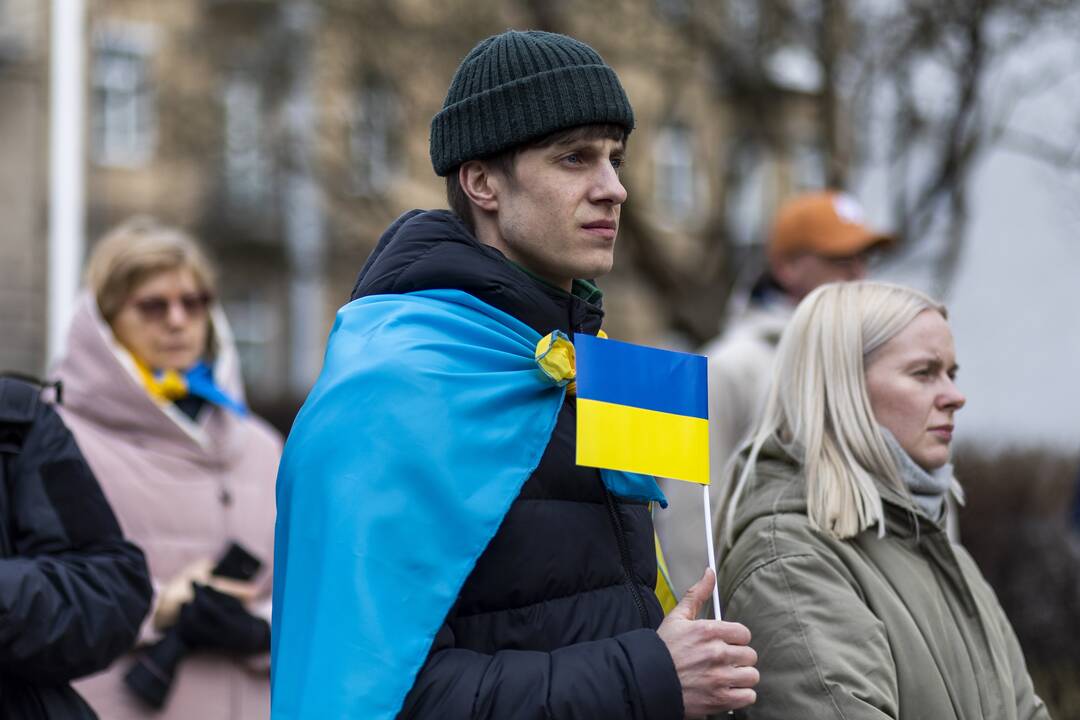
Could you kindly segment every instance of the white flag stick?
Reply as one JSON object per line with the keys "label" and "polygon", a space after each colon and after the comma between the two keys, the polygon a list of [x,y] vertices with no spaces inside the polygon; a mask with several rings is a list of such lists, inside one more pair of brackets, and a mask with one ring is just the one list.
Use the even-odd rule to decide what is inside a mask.
{"label": "white flag stick", "polygon": [[716,576],[716,568],[713,538],[711,505],[709,489],[709,485],[702,484],[704,501],[703,503],[705,518],[705,527],[709,567],[714,571],[713,603],[714,607],[714,616],[716,620],[722,620],[718,589],[718,579]]}

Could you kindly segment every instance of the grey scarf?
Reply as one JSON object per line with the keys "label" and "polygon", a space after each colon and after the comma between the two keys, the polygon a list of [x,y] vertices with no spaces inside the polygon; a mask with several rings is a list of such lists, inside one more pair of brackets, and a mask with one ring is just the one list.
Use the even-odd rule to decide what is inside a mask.
{"label": "grey scarf", "polygon": [[882,427],[881,431],[897,464],[901,478],[908,489],[916,505],[925,512],[928,517],[935,522],[940,522],[944,516],[946,495],[951,489],[962,503],[962,497],[959,492],[959,486],[955,483],[952,464],[948,463],[932,472],[928,472],[917,465],[889,431]]}

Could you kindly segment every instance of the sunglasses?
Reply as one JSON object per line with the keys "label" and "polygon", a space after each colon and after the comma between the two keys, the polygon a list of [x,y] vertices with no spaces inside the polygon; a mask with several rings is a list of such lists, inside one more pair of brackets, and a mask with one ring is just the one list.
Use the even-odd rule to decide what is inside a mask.
{"label": "sunglasses", "polygon": [[200,318],[206,314],[209,306],[213,299],[210,293],[185,293],[175,299],[171,299],[161,296],[151,296],[132,301],[134,307],[144,321],[153,322],[163,321],[168,315],[170,308],[174,302],[179,303],[183,309],[186,316],[190,318]]}

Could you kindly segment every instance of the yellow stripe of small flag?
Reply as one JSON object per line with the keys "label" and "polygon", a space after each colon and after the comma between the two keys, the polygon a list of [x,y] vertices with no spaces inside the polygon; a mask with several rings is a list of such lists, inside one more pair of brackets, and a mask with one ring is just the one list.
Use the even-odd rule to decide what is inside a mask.
{"label": "yellow stripe of small flag", "polygon": [[579,398],[577,464],[686,480],[706,484],[709,479],[707,446],[708,440],[708,420]]}

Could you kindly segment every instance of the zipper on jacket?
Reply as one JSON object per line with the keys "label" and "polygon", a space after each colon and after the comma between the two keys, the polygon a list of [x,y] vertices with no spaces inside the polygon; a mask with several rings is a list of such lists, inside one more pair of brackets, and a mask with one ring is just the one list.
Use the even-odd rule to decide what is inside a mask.
{"label": "zipper on jacket", "polygon": [[625,580],[641,618],[643,628],[650,627],[649,621],[644,602],[633,576],[628,545],[620,518],[612,495],[605,486],[603,490],[606,503],[615,533]]}

